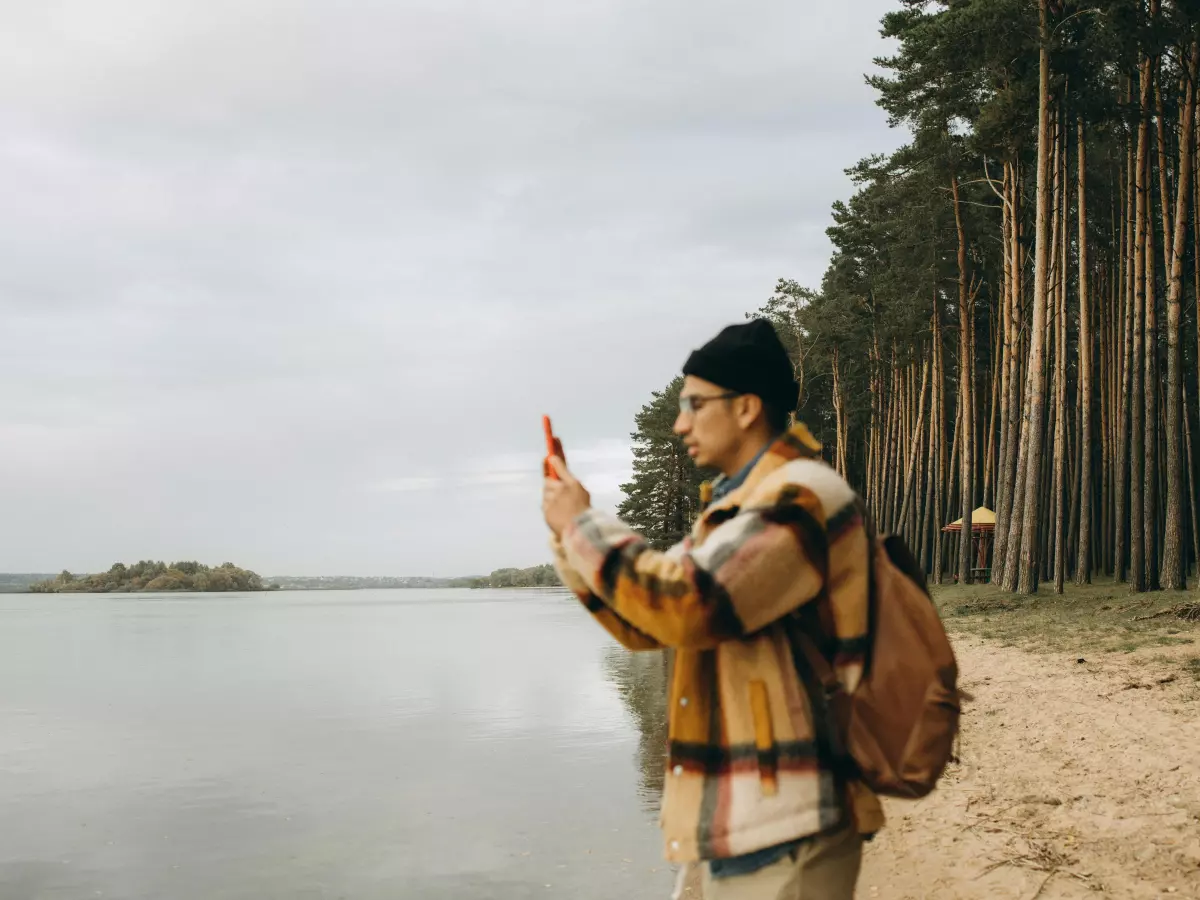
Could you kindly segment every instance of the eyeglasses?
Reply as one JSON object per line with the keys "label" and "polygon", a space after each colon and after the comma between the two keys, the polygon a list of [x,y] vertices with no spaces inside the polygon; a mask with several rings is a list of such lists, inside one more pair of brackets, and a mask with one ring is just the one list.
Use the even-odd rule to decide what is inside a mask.
{"label": "eyeglasses", "polygon": [[737,392],[727,392],[721,394],[708,396],[692,395],[681,395],[679,398],[679,411],[682,413],[693,414],[699,411],[706,404],[714,401],[731,399],[742,395]]}

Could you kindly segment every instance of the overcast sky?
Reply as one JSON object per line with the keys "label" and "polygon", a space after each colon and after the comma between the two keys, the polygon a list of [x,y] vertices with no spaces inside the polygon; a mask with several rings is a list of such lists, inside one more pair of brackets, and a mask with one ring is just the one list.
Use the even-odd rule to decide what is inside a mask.
{"label": "overcast sky", "polygon": [[7,2],[0,40],[0,448],[0,571],[94,571],[141,558],[228,560],[268,574],[470,574],[547,559],[540,514],[541,413],[549,413],[597,504],[613,508],[628,472],[633,415],[706,337],[765,302],[779,276],[817,286],[828,259],[829,204],[851,191],[843,170],[862,156],[897,146],[862,76],[883,51],[877,22],[893,1],[659,0],[105,0]]}

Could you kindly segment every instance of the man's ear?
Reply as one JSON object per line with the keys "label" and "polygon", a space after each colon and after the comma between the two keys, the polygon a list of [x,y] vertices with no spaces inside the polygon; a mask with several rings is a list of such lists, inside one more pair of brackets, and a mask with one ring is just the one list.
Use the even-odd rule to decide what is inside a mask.
{"label": "man's ear", "polygon": [[736,398],[737,405],[737,421],[744,430],[749,430],[759,418],[763,416],[765,412],[763,402],[757,395],[749,394],[744,394]]}

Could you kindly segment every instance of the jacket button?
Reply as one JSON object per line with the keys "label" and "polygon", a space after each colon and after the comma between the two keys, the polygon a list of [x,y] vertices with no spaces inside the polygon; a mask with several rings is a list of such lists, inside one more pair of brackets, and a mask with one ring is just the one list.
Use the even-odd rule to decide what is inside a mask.
{"label": "jacket button", "polygon": [[673,769],[673,773],[677,778],[683,774],[683,769],[682,765],[677,764]]}
{"label": "jacket button", "polygon": [[671,842],[671,846],[672,850],[678,851],[680,847],[680,843],[677,839]]}
{"label": "jacket button", "polygon": [[686,707],[689,701],[687,697],[683,697],[679,700],[681,707]]}

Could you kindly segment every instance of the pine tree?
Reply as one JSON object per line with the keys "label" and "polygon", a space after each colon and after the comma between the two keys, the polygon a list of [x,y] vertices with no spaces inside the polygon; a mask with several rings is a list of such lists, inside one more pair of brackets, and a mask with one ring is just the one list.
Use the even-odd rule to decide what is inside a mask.
{"label": "pine tree", "polygon": [[635,417],[636,430],[633,434],[633,479],[620,487],[625,495],[617,514],[657,549],[664,549],[680,541],[688,532],[699,510],[699,488],[704,476],[694,464],[673,428],[678,412],[678,401],[684,379],[678,377],[663,390],[652,393],[652,398]]}

